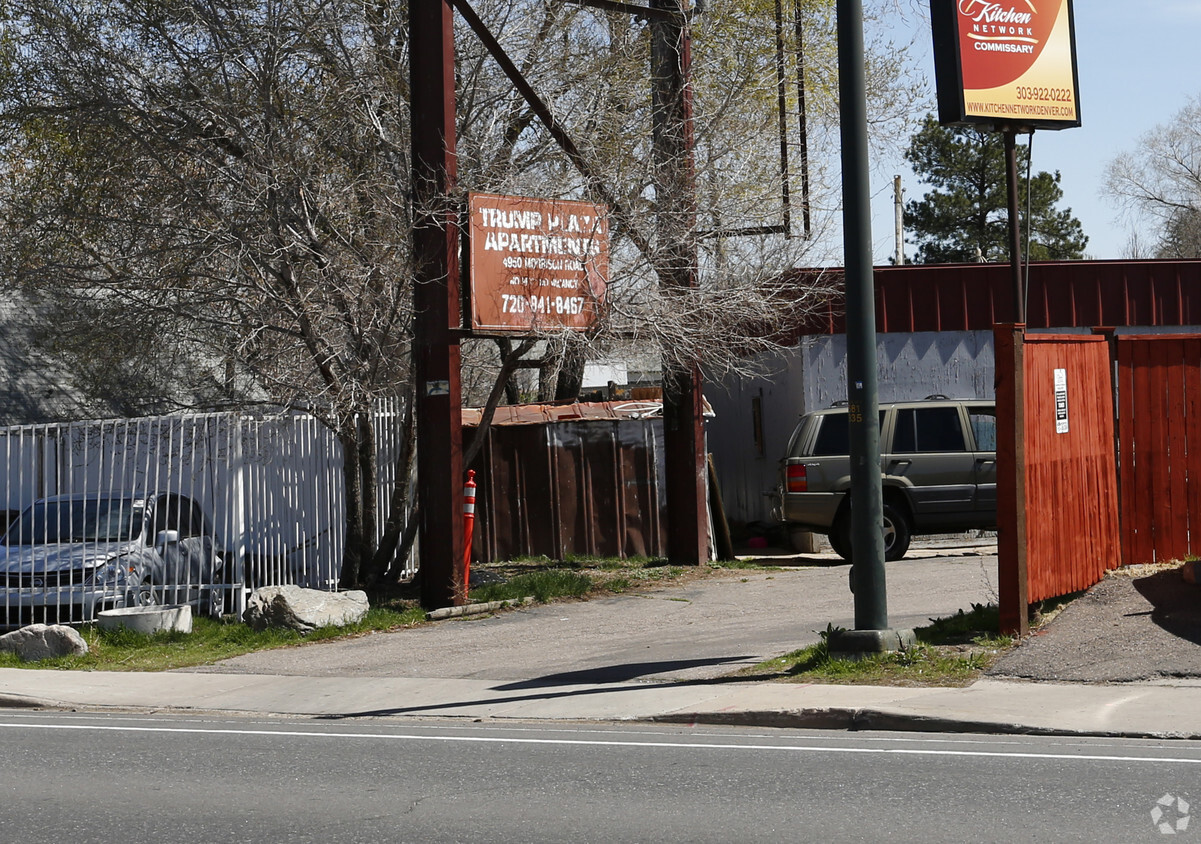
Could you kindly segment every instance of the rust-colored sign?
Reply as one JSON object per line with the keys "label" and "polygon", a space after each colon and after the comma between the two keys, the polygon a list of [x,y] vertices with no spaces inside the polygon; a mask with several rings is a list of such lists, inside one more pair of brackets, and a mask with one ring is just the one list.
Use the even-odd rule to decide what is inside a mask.
{"label": "rust-colored sign", "polygon": [[608,222],[605,207],[583,202],[474,193],[469,196],[470,273],[472,330],[486,332],[523,332],[564,329],[585,329],[595,321],[602,303],[608,275]]}
{"label": "rust-colored sign", "polygon": [[1072,1],[1060,0],[931,0],[940,122],[947,123],[982,123],[1059,129],[1080,125]]}

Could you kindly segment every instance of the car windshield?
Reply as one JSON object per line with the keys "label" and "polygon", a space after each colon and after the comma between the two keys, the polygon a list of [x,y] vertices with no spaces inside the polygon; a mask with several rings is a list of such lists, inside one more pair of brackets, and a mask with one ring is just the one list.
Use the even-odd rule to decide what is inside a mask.
{"label": "car windshield", "polygon": [[3,544],[9,546],[55,544],[77,542],[106,542],[129,541],[140,534],[144,504],[132,498],[100,498],[57,500],[37,502],[23,512],[4,535]]}

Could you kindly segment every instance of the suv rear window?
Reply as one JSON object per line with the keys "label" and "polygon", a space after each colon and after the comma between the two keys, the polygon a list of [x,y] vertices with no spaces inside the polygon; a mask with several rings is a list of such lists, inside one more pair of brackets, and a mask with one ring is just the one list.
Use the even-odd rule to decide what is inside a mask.
{"label": "suv rear window", "polygon": [[[839,456],[850,455],[848,412],[827,413],[822,418],[813,450],[813,456]],[[883,426],[885,411],[881,410],[879,414],[879,425]]]}
{"label": "suv rear window", "polygon": [[848,415],[844,413],[831,413],[824,416],[821,421],[813,451],[814,456],[844,455],[849,454],[849,436]]}
{"label": "suv rear window", "polygon": [[935,407],[898,409],[896,413],[892,452],[897,453],[942,452],[966,452],[966,444],[958,407]]}

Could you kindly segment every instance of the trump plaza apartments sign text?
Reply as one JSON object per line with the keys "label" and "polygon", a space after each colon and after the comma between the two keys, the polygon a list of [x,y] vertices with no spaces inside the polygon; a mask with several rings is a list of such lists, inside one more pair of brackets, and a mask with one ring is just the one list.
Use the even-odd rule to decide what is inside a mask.
{"label": "trump plaza apartments sign text", "polygon": [[604,207],[585,202],[473,193],[469,195],[469,232],[471,328],[477,332],[524,332],[569,329],[583,330],[593,324],[600,310],[608,277],[608,221]]}
{"label": "trump plaza apartments sign text", "polygon": [[940,123],[949,124],[972,124],[1057,129],[1080,126],[1080,116],[1072,0],[931,0],[931,9]]}

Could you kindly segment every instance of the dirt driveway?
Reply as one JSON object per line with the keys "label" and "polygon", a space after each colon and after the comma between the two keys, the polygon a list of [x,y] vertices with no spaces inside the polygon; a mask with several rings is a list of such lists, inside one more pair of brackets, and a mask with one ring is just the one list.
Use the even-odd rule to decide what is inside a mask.
{"label": "dirt driveway", "polygon": [[[730,571],[711,577],[593,600],[539,605],[494,615],[425,624],[413,629],[249,654],[191,671],[322,676],[374,676],[547,682],[602,682],[658,678],[686,680],[716,678],[815,642],[828,625],[853,627],[854,599],[848,588],[848,566],[826,559],[822,565],[792,567],[773,571]],[[890,621],[897,627],[912,627],[995,598],[995,557],[964,554],[900,560],[887,566]]]}
{"label": "dirt driveway", "polygon": [[1050,623],[1002,658],[988,671],[989,676],[1049,681],[1108,683],[1147,681],[1201,681],[1201,587],[1184,582],[1179,568],[1133,567],[1125,572],[1112,574],[1065,607]]}

